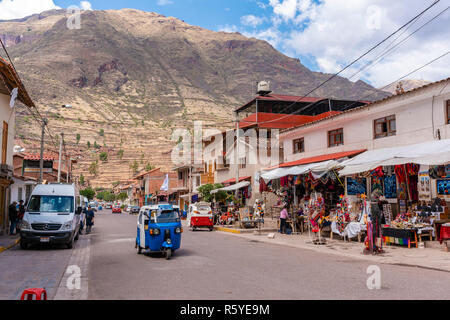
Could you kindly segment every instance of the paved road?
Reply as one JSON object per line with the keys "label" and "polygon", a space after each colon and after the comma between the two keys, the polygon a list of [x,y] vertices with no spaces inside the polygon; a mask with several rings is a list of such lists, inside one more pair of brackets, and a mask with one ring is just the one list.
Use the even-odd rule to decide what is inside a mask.
{"label": "paved road", "polygon": [[73,251],[65,248],[65,246],[34,245],[27,250],[22,250],[17,246],[0,254],[0,300],[18,300],[25,289],[32,288],[46,288],[49,299],[53,299],[63,274],[66,270],[68,263]]}
{"label": "paved road", "polygon": [[368,290],[366,283],[369,276],[366,272],[370,263],[362,261],[321,254],[312,251],[254,242],[227,234],[206,231],[192,232],[185,230],[182,241],[182,247],[169,262],[162,257],[150,257],[136,254],[134,247],[136,228],[136,217],[126,214],[113,216],[108,211],[96,216],[96,224],[91,237],[91,254],[89,272],[89,299],[223,299],[227,300],[240,299],[433,299],[450,299],[450,273],[406,267],[386,265],[381,265],[382,290]]}

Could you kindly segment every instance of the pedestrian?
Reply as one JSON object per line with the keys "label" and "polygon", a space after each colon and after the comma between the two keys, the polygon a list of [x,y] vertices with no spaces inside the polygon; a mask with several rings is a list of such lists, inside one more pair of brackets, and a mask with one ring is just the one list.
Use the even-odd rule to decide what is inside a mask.
{"label": "pedestrian", "polygon": [[91,231],[92,227],[94,224],[94,219],[95,215],[94,212],[90,206],[89,206],[87,211],[86,212],[86,234],[89,234]]}
{"label": "pedestrian", "polygon": [[16,235],[16,230],[18,215],[17,204],[18,203],[14,201],[9,207],[9,211],[10,229],[10,235]]}
{"label": "pedestrian", "polygon": [[289,215],[288,214],[287,206],[285,205],[284,205],[282,210],[280,214],[280,232],[281,234],[285,234],[286,232],[286,222],[288,218]]}
{"label": "pedestrian", "polygon": [[17,223],[16,228],[18,234],[20,231],[20,226],[25,214],[25,208],[24,201],[22,200],[19,201],[18,210],[18,211]]}

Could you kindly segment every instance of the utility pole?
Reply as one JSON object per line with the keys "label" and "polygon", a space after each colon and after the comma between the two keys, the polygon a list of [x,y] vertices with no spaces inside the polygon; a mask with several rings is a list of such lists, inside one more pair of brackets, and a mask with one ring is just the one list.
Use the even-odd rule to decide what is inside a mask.
{"label": "utility pole", "polygon": [[[240,178],[239,175],[239,167],[240,163],[239,154],[240,132],[240,129],[239,116],[238,112],[235,112],[236,130],[237,130],[236,135],[237,139],[236,137],[236,184],[239,183]],[[235,192],[236,202],[238,199],[239,194],[239,190],[238,188]]]}
{"label": "utility pole", "polygon": [[62,155],[63,141],[64,137],[64,133],[61,133],[60,142],[59,154],[58,169],[58,178],[57,182],[60,183],[61,183],[61,173]]}
{"label": "utility pole", "polygon": [[46,126],[48,121],[46,117],[45,119],[44,117],[42,125],[41,141],[40,160],[40,171],[39,180],[39,184],[42,184],[43,182],[43,171],[44,159],[43,161],[44,153],[44,146],[45,130],[45,126]]}

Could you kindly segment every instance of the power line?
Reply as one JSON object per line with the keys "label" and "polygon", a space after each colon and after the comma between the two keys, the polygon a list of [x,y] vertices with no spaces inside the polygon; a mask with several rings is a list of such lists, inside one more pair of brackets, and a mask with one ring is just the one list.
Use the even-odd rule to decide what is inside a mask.
{"label": "power line", "polygon": [[[370,49],[362,55],[353,61],[338,72],[334,74],[329,78],[304,95],[282,110],[280,113],[281,114],[288,109],[305,98],[312,93],[323,86],[330,81],[335,78],[350,67],[373,51],[384,43],[402,30],[429,10],[441,1],[437,0],[434,2],[424,10],[417,15],[399,28],[387,37],[377,44]],[[263,122],[261,124],[273,122],[281,120],[304,110],[314,104],[310,104],[280,119],[271,120]]]}
{"label": "power line", "polygon": [[358,74],[370,67],[370,68],[374,66],[380,62],[383,58],[389,54],[399,46],[403,43],[410,39],[413,35],[435,20],[443,14],[449,9],[450,9],[450,6],[449,6],[443,10],[436,15],[410,34],[410,35],[405,38],[400,42],[393,47],[389,49],[386,50],[376,57],[365,66],[348,78],[351,79]]}

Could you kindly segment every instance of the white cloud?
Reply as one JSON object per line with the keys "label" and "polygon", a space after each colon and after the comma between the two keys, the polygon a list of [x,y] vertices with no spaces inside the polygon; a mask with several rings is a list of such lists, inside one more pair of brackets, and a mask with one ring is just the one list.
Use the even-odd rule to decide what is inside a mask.
{"label": "white cloud", "polygon": [[60,7],[56,6],[52,0],[0,0],[0,19],[5,20],[16,19],[23,18],[30,15],[53,9],[60,9]]}
{"label": "white cloud", "polygon": [[264,23],[266,19],[263,17],[257,17],[253,15],[245,15],[247,16],[242,16],[240,20],[241,20],[241,24],[245,26],[250,26],[255,28],[256,27]]}
{"label": "white cloud", "polygon": [[[254,37],[268,41],[286,54],[307,59],[315,63],[319,71],[334,73],[357,58],[429,6],[434,0],[417,0],[401,1],[381,0],[268,0],[264,5],[271,10],[271,15],[265,18],[270,26],[260,30],[261,24],[248,18],[241,18],[242,27],[239,31],[245,35]],[[450,25],[450,10],[412,36],[414,31],[446,7],[445,1],[440,2],[408,28],[400,32],[358,63],[343,73],[344,77],[350,77],[372,60],[377,63],[352,77],[352,82],[361,79],[369,81],[373,85],[379,87],[395,80],[421,66],[449,50],[450,46],[450,28],[442,27]],[[420,78],[433,81],[449,77],[450,54],[441,60],[410,76],[410,78]],[[391,48],[410,35],[409,39],[393,50],[378,62],[375,58],[386,50]],[[253,27],[251,31],[244,28]]]}
{"label": "white cloud", "polygon": [[157,5],[161,6],[170,5],[174,3],[172,0],[158,0],[157,3]]}
{"label": "white cloud", "polygon": [[81,1],[80,4],[80,8],[83,10],[92,10],[92,6],[90,2],[88,1]]}
{"label": "white cloud", "polygon": [[235,25],[227,25],[223,26],[220,26],[218,27],[218,31],[222,32],[226,32],[231,33],[238,32],[239,28]]}

